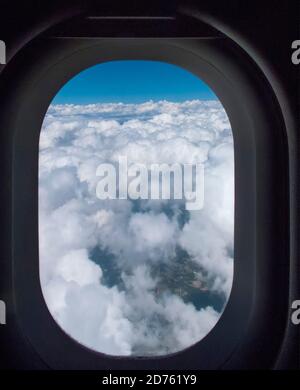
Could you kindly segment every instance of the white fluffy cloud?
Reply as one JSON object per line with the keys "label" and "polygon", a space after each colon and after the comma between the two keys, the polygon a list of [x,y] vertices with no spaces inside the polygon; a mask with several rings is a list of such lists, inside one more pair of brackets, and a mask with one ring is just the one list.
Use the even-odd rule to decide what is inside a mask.
{"label": "white fluffy cloud", "polygon": [[[219,102],[194,100],[178,103],[164,101],[129,104],[51,105],[45,118],[40,138],[39,173],[39,224],[40,270],[42,289],[50,311],[62,328],[74,338],[90,348],[112,355],[142,355],[171,353],[191,345],[205,336],[217,322],[230,292],[233,274],[233,234],[234,192],[233,143],[229,120]],[[100,163],[115,162],[120,155],[127,156],[129,162],[148,163],[205,163],[205,191],[204,208],[199,211],[186,211],[181,201],[162,201],[100,200],[96,198],[97,167]],[[198,305],[190,299],[190,291],[198,292]],[[217,308],[214,299],[219,299],[223,306]],[[179,264],[174,278],[172,273]]]}

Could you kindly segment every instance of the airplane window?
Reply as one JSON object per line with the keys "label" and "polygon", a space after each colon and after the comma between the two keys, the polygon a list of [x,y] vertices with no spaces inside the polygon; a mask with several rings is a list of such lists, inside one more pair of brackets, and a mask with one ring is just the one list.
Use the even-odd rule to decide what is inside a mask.
{"label": "airplane window", "polygon": [[40,136],[39,151],[39,253],[41,286],[46,303],[53,317],[63,330],[80,343],[96,351],[115,356],[154,356],[170,354],[184,349],[198,342],[210,332],[222,315],[231,291],[234,263],[234,155],[233,138],[229,120],[221,103],[209,87],[197,77],[178,66],[158,61],[108,61],[86,69],[63,86],[52,102],[45,116]]}

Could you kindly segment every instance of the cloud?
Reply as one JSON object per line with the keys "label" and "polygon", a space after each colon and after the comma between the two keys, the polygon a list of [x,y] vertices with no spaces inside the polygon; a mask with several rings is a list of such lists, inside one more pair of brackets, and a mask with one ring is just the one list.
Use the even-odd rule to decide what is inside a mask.
{"label": "cloud", "polygon": [[[107,103],[84,105],[51,105],[44,120],[40,138],[39,171],[39,228],[40,274],[43,293],[50,312],[62,328],[75,339],[92,349],[112,355],[157,355],[174,352],[190,346],[205,336],[218,321],[230,292],[233,274],[233,234],[234,192],[233,142],[229,121],[220,102],[192,100],[179,103],[164,101],[137,104]],[[204,209],[197,211],[186,211],[183,201],[149,200],[136,201],[126,200],[99,200],[96,196],[96,188],[99,178],[95,175],[99,163],[115,163],[120,155],[126,155],[129,163],[205,163]]]}
{"label": "cloud", "polygon": [[129,233],[133,240],[133,244],[137,252],[148,253],[155,253],[152,257],[158,260],[173,253],[176,245],[176,235],[177,225],[168,219],[168,217],[163,213],[156,214],[152,213],[134,213],[131,217],[129,223]]}

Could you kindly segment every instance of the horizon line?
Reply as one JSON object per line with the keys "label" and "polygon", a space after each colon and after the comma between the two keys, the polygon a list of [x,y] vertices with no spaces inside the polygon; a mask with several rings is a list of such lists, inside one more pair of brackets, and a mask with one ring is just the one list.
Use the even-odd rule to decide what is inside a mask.
{"label": "horizon line", "polygon": [[158,99],[152,99],[140,101],[133,102],[115,101],[99,101],[95,102],[79,103],[73,102],[75,103],[67,103],[69,102],[61,103],[51,102],[49,106],[71,105],[82,106],[92,105],[105,104],[111,104],[128,105],[132,105],[143,104],[151,102],[156,103],[163,102],[178,103],[182,103],[196,101],[216,101],[221,103],[219,99],[217,97],[215,98],[211,98],[207,99],[205,98],[201,98],[181,100]]}

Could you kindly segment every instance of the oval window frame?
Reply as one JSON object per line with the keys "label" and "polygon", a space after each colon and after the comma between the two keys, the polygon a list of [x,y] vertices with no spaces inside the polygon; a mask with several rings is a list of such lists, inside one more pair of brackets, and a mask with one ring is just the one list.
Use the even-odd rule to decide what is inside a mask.
{"label": "oval window frame", "polygon": [[[40,42],[27,49],[27,56],[40,45],[38,63],[33,63],[34,56],[28,59],[25,78],[20,74],[20,89],[16,100],[17,114],[14,119],[13,198],[13,260],[14,264],[15,308],[19,323],[25,335],[42,359],[55,369],[140,369],[147,368],[214,369],[222,367],[232,354],[243,345],[250,345],[253,339],[263,334],[269,339],[264,322],[263,310],[272,310],[274,314],[279,313],[287,293],[285,283],[280,281],[280,274],[288,271],[286,240],[287,234],[286,216],[280,220],[279,215],[284,215],[287,196],[286,191],[287,186],[282,185],[276,194],[276,199],[283,199],[283,208],[276,214],[275,203],[270,201],[278,172],[286,174],[287,159],[285,135],[281,120],[276,114],[276,107],[265,86],[265,81],[249,58],[234,47],[225,39],[200,40],[194,39],[124,39],[49,40],[47,44]],[[218,323],[208,335],[197,344],[174,354],[155,358],[111,357],[88,349],[67,336],[58,326],[50,314],[43,299],[39,280],[37,195],[38,183],[38,155],[39,133],[44,116],[53,97],[65,82],[83,69],[98,61],[101,54],[101,62],[113,59],[154,59],[173,63],[197,75],[213,89],[224,107],[231,122],[235,146],[235,263],[232,291],[225,310]],[[267,306],[272,288],[282,286],[282,299],[271,307]],[[280,266],[271,279],[266,278],[270,270],[272,254],[277,253],[276,264]],[[264,224],[267,218],[274,218],[276,242]],[[279,322],[275,335],[284,330],[283,323]],[[278,341],[270,335],[274,343],[273,348],[279,348]],[[235,352],[235,361],[238,366],[239,352]],[[261,104],[266,101],[270,103],[267,109]],[[275,123],[268,120],[275,115]],[[265,357],[266,362],[270,355],[269,351]],[[251,346],[246,352],[251,354]],[[271,164],[277,158],[276,165]],[[27,221],[26,229],[23,221]],[[28,277],[25,281],[24,272]]]}

